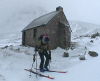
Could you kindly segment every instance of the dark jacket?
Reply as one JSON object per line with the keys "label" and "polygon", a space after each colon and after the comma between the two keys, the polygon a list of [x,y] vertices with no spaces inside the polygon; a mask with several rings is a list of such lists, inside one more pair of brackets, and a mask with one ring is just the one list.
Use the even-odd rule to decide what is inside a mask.
{"label": "dark jacket", "polygon": [[42,40],[39,40],[37,43],[36,48],[35,46],[35,51],[41,52],[45,51],[49,51],[50,53],[50,46],[48,42],[48,44],[44,44],[43,45]]}

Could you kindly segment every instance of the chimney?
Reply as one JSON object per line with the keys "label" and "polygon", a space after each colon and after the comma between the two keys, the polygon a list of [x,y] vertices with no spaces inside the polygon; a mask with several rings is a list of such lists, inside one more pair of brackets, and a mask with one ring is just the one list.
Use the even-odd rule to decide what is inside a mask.
{"label": "chimney", "polygon": [[59,5],[56,9],[56,11],[63,11],[63,8],[60,6]]}

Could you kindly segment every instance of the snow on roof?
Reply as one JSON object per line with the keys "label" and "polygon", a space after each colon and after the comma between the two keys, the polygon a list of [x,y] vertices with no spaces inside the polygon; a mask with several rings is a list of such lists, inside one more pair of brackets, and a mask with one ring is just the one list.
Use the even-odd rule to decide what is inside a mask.
{"label": "snow on roof", "polygon": [[67,24],[61,21],[59,22],[61,23],[67,27],[71,27],[70,26],[68,22]]}
{"label": "snow on roof", "polygon": [[28,29],[29,29],[43,25],[46,25],[51,19],[55,17],[55,15],[59,13],[61,11],[54,11],[50,13],[49,13],[38,18],[34,20],[23,29],[22,31],[24,31]]}
{"label": "snow on roof", "polygon": [[68,27],[70,32],[72,32],[71,28],[68,22],[67,24],[61,21],[59,22],[61,23],[67,27]]}

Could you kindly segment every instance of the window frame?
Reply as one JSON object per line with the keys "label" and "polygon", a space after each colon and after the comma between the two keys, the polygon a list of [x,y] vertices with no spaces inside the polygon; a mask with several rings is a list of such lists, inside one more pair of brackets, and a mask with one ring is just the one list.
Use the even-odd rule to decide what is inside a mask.
{"label": "window frame", "polygon": [[37,35],[37,28],[34,28],[33,31],[33,37],[34,39]]}

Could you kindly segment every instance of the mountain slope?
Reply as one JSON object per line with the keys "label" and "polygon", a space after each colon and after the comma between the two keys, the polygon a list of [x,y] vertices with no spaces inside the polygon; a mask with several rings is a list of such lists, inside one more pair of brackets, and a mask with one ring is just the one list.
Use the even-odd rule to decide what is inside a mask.
{"label": "mountain slope", "polygon": [[81,36],[82,35],[91,35],[95,33],[100,32],[100,25],[93,24],[84,22],[76,21],[69,21],[71,29],[72,29],[72,38]]}

